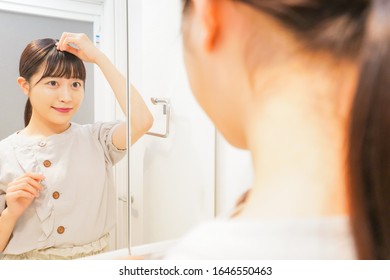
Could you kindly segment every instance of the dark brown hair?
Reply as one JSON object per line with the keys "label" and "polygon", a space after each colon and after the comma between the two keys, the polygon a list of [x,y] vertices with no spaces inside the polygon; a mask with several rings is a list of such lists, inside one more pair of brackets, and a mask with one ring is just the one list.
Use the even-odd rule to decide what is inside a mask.
{"label": "dark brown hair", "polygon": [[[339,57],[351,58],[360,63],[360,76],[350,115],[348,155],[347,162],[349,186],[349,200],[351,207],[351,224],[359,259],[390,259],[390,24],[387,17],[390,12],[390,1],[385,0],[237,0],[231,0],[247,4],[273,16],[289,29],[311,50],[326,50]],[[191,0],[184,0],[184,11],[190,8]]]}
{"label": "dark brown hair", "polygon": [[[68,52],[58,51],[56,47],[57,40],[48,38],[42,39],[35,40],[29,43],[24,50],[21,56],[19,64],[19,75],[24,78],[29,82],[32,76],[37,73],[41,66],[45,64],[45,69],[41,77],[37,83],[42,79],[46,77],[63,77],[68,79],[72,78],[79,79],[85,82],[86,76],[86,72],[84,64],[78,57]],[[25,126],[27,126],[31,118],[32,112],[32,107],[29,99],[28,99],[25,107],[24,118]]]}

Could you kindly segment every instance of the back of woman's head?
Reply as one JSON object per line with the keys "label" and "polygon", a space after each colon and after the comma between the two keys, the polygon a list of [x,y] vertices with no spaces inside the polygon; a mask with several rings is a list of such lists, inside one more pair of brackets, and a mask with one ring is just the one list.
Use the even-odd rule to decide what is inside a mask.
{"label": "back of woman's head", "polygon": [[[350,114],[348,155],[347,162],[351,224],[359,259],[390,259],[390,77],[390,24],[387,19],[390,12],[390,1],[386,0],[237,0],[230,0],[246,4],[273,17],[278,21],[297,38],[308,51],[326,51],[336,58],[348,59],[356,62],[360,68],[360,77],[356,86],[357,90],[353,102]],[[191,5],[191,0],[184,0],[184,10],[189,9]]]}
{"label": "back of woman's head", "polygon": [[[68,79],[73,78],[85,81],[86,77],[86,71],[83,62],[77,57],[70,53],[66,52],[58,51],[56,47],[57,40],[48,38],[44,39],[40,39],[30,42],[26,47],[22,53],[19,64],[19,75],[24,78],[29,82],[32,76],[39,72],[42,66],[44,66],[43,72],[37,83],[42,79],[46,77],[63,77]],[[30,120],[32,112],[31,102],[27,99],[24,118],[25,122],[25,126],[27,126]]]}

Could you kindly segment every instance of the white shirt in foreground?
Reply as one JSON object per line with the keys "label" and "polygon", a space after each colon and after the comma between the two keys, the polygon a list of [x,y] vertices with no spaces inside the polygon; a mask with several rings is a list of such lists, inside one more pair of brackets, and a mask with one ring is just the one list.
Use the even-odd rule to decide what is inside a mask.
{"label": "white shirt in foreground", "polygon": [[313,259],[318,260],[329,259],[333,260],[348,259],[356,259],[352,236],[350,232],[349,221],[347,217],[323,217],[319,218],[253,220],[245,219],[219,219],[200,225],[181,240],[164,258],[169,259],[247,259],[288,260],[293,259],[302,260]]}

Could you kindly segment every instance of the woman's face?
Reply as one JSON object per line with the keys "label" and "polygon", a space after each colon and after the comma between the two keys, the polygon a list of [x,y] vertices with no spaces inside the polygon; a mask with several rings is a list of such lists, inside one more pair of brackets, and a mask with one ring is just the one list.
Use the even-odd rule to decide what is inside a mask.
{"label": "woman's face", "polygon": [[28,94],[33,109],[32,118],[54,125],[67,125],[79,108],[84,97],[84,82],[79,79],[69,79],[58,77],[46,77],[41,79],[44,69],[42,66],[36,75],[33,75],[28,83]]}

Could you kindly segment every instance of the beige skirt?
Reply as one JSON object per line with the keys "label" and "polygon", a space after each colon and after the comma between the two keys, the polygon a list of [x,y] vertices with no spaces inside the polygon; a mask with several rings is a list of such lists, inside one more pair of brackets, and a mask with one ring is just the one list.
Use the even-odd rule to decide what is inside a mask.
{"label": "beige skirt", "polygon": [[66,248],[57,248],[53,247],[44,249],[38,249],[34,250],[24,253],[16,255],[8,254],[0,256],[1,260],[69,260],[81,258],[107,252],[109,248],[108,244],[109,237],[109,233],[97,240],[92,242],[81,246],[77,246]]}

